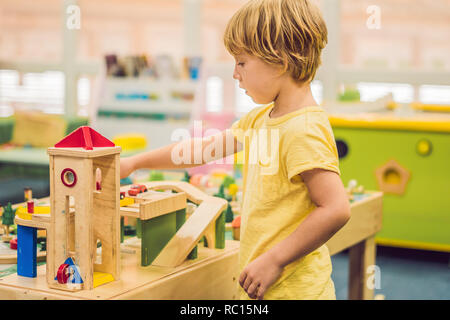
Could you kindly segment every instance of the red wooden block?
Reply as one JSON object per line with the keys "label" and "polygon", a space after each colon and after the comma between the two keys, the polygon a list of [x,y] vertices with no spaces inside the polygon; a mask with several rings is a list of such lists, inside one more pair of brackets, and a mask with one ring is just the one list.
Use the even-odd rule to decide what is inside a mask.
{"label": "red wooden block", "polygon": [[232,222],[232,227],[235,228],[239,228],[241,224],[241,217],[240,215],[236,217]]}
{"label": "red wooden block", "polygon": [[67,264],[62,264],[58,269],[57,273],[57,277],[58,283],[63,284],[67,283],[68,278],[70,277],[69,269],[69,265]]}
{"label": "red wooden block", "polygon": [[17,238],[15,238],[11,240],[10,243],[10,249],[18,250],[17,249]]}
{"label": "red wooden block", "polygon": [[27,209],[28,213],[34,213],[34,201],[31,200],[27,202]]}

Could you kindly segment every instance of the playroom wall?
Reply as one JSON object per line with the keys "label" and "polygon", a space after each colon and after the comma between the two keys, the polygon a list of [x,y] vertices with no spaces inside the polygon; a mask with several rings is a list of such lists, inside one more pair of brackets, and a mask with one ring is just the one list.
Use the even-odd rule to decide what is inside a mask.
{"label": "playroom wall", "polygon": [[[168,53],[178,62],[188,53],[200,53],[205,63],[205,81],[214,77],[208,86],[211,98],[207,101],[207,94],[203,95],[200,107],[217,112],[222,110],[240,113],[245,112],[254,105],[235,86],[231,76],[233,60],[223,47],[222,35],[228,19],[246,1],[230,0],[224,1],[202,0],[193,5],[200,11],[196,22],[186,20],[187,7],[196,1],[133,0],[129,1],[108,0],[76,1],[81,10],[82,26],[77,35],[75,59],[83,71],[78,76],[75,88],[65,88],[77,95],[77,112],[95,117],[96,95],[101,88],[97,78],[103,73],[103,55],[109,53],[124,55],[146,53],[153,55]],[[323,8],[324,14],[330,20],[329,27],[330,34],[336,35],[328,9],[330,5],[339,10],[338,24],[339,28],[337,46],[332,40],[327,47],[339,66],[345,66],[347,71],[357,69],[361,72],[378,68],[394,71],[405,71],[418,68],[441,73],[450,69],[449,44],[446,40],[450,31],[450,13],[448,0],[424,1],[416,0],[412,1],[400,0],[394,1],[380,0],[374,1],[342,0],[337,8],[331,1],[318,1]],[[17,81],[19,86],[28,80],[30,73],[52,70],[57,71],[46,77],[47,99],[31,94],[28,101],[14,101],[14,97],[8,97],[7,90],[2,86],[0,97],[3,107],[35,106],[54,112],[64,112],[64,76],[59,71],[63,71],[60,63],[64,55],[64,31],[62,27],[62,3],[55,0],[43,0],[38,2],[2,0],[0,4],[0,69],[21,71]],[[323,84],[328,82],[327,75],[337,67],[325,59],[324,65],[316,83],[318,100],[322,100],[326,90],[332,90]],[[370,15],[367,11],[369,6],[377,6],[381,11],[381,29],[372,29],[366,26]],[[421,97],[420,86],[413,84],[411,99]],[[392,78],[387,74],[383,81],[390,82]],[[47,102],[49,97],[54,97],[54,101]]]}
{"label": "playroom wall", "polygon": [[[193,130],[195,120],[203,120],[204,128],[226,129],[235,120],[256,106],[232,77],[234,59],[224,48],[222,36],[228,20],[245,1],[241,0],[216,1],[212,0],[107,0],[42,0],[37,3],[24,0],[0,0],[0,117],[9,117],[18,109],[36,110],[68,116],[82,116],[94,128],[112,140],[118,135],[132,133],[143,134],[147,140],[146,149],[153,149],[173,142],[172,135],[177,129]],[[323,53],[323,64],[311,86],[316,100],[327,110],[342,110],[340,106],[335,107],[339,94],[348,89],[358,88],[363,103],[370,102],[392,92],[394,101],[400,103],[420,102],[450,104],[450,44],[447,39],[450,29],[450,1],[389,0],[317,0],[328,24],[329,42]],[[151,56],[168,54],[179,67],[184,56],[201,56],[203,61],[199,80],[179,84],[195,93],[195,99],[191,102],[172,106],[170,102],[163,102],[158,107],[160,119],[142,117],[142,112],[129,116],[104,116],[100,114],[110,102],[104,95],[126,87],[130,89],[149,86],[143,79],[124,81],[105,77],[105,54],[116,54],[121,57],[144,54]],[[74,4],[80,9],[80,29],[69,30],[66,25],[68,14],[65,9]],[[115,112],[126,113],[130,108],[128,102],[116,104]],[[162,91],[168,91],[166,83],[156,82]],[[150,109],[150,105],[138,106]]]}

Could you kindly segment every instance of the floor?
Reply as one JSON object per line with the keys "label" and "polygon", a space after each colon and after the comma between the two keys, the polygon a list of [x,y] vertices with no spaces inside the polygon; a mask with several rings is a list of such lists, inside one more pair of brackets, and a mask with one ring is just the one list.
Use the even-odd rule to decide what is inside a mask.
{"label": "floor", "polygon": [[[377,246],[377,251],[376,264],[379,268],[380,274],[379,289],[375,288],[375,295],[383,295],[385,300],[450,300],[450,253],[446,253],[409,249]],[[332,276],[336,290],[336,296],[338,300],[346,300],[348,296],[347,290],[348,276],[348,252],[346,251],[332,256],[333,271]]]}

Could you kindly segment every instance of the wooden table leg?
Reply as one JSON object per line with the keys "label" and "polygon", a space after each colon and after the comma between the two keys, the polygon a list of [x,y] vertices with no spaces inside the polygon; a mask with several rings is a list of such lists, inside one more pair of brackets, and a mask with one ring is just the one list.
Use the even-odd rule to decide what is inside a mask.
{"label": "wooden table leg", "polygon": [[366,239],[349,248],[349,281],[348,300],[374,300],[374,289],[369,287],[367,284],[368,279],[372,274],[368,272],[368,267],[375,264],[376,249],[374,236]]}

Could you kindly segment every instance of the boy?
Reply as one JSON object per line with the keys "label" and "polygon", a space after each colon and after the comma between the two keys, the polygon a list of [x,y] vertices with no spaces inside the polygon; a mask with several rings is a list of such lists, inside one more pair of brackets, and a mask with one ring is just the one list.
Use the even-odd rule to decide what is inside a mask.
{"label": "boy", "polygon": [[[233,124],[231,129],[210,138],[183,141],[152,151],[121,160],[121,177],[126,177],[137,168],[187,168],[221,158],[241,150],[245,150],[243,198],[239,263],[240,271],[240,299],[335,299],[335,290],[331,275],[332,269],[330,255],[325,244],[350,218],[349,200],[339,176],[338,157],[332,130],[326,114],[313,99],[310,88],[310,84],[320,63],[320,54],[327,41],[327,30],[318,8],[307,0],[253,0],[244,5],[231,19],[225,31],[224,40],[226,48],[235,58],[236,64],[233,76],[256,103],[265,105],[254,109],[241,119]],[[212,150],[210,159],[202,159],[202,163],[193,164],[195,156],[203,155],[205,150]],[[188,149],[190,163],[176,164],[173,157],[188,156]],[[229,140],[234,141],[232,150],[226,147]]]}

